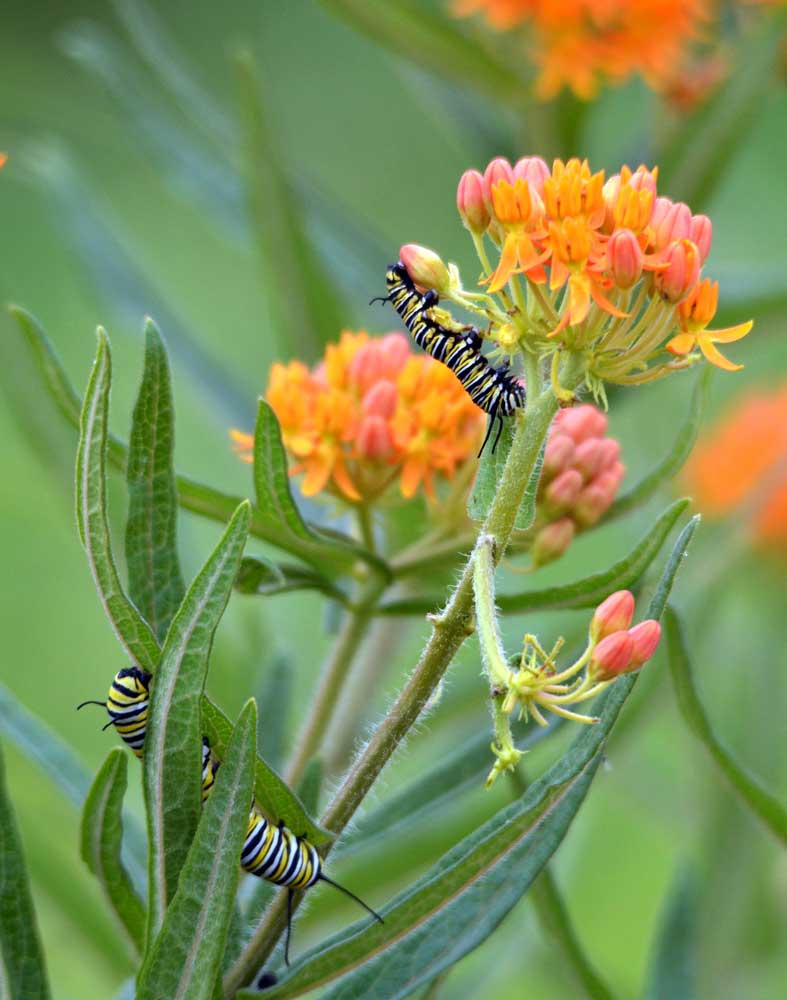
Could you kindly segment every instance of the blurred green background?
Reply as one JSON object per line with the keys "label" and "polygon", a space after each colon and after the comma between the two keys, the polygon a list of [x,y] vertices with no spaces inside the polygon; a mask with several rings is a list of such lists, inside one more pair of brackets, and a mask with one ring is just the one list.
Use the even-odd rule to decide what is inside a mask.
{"label": "blurred green background", "polygon": [[[96,323],[108,327],[115,357],[112,429],[125,437],[141,367],[142,316],[155,317],[170,347],[177,407],[177,467],[230,493],[249,494],[251,476],[227,445],[230,425],[249,429],[270,361],[296,356],[313,363],[321,345],[280,336],[241,177],[253,171],[240,130],[239,83],[232,57],[241,47],[255,56],[273,141],[320,259],[347,303],[336,323],[380,333],[393,326],[392,317],[365,304],[382,286],[384,268],[404,241],[431,245],[474,275],[472,249],[454,209],[455,184],[466,166],[483,167],[491,156],[543,152],[529,145],[527,117],[419,69],[356,33],[313,0],[238,2],[226,7],[198,0],[139,5],[6,1],[1,38],[0,145],[11,157],[0,177],[0,295],[38,316],[81,390],[92,361]],[[591,794],[553,866],[588,954],[621,997],[641,995],[660,920],[675,886],[689,878],[697,899],[694,945],[699,997],[765,999],[780,997],[786,980],[787,860],[764,828],[743,808],[679,718],[661,654],[632,698]],[[0,405],[5,470],[2,493],[4,685],[71,747],[91,774],[114,743],[100,716],[73,711],[79,700],[102,697],[121,660],[78,541],[72,507],[73,434],[31,434],[4,393]],[[727,743],[782,799],[787,798],[784,555],[750,553],[731,523],[704,526],[677,588],[708,713]],[[786,92],[775,84],[750,107],[751,125],[726,149],[719,183],[702,209],[714,219],[714,246],[706,272],[721,279],[722,322],[756,318],[755,330],[733,353],[747,367],[740,375],[714,375],[710,416],[752,383],[776,384],[787,373],[787,345],[782,330],[787,289]],[[78,811],[62,790],[6,737],[10,788],[15,796],[55,998],[112,997],[133,969],[122,938],[77,852]],[[218,633],[208,686],[233,716],[249,694],[259,695],[263,733],[272,734],[283,711],[285,745],[295,736],[334,623],[320,596],[296,595],[265,600],[235,595]],[[577,989],[523,899],[492,938],[449,973],[439,997],[566,998]],[[486,794],[479,783],[433,820],[336,860],[332,869],[375,907],[383,904],[428,863],[507,800],[505,786]],[[383,802],[434,759],[489,727],[476,646],[470,642],[454,665],[437,708],[385,774],[371,804]],[[590,157],[594,170],[655,160],[658,110],[641,85],[604,94],[577,125],[576,146],[559,152]],[[693,375],[614,395],[609,420],[633,482],[667,449],[687,406]],[[611,564],[641,535],[663,502],[582,539],[537,581],[568,580]],[[418,620],[390,659],[384,634],[376,648],[382,680],[367,722],[373,725],[415,657],[426,626]],[[321,893],[295,930],[295,953],[356,917],[350,905]],[[514,649],[527,629],[547,640],[581,628],[584,613],[507,619],[507,642]],[[179,544],[186,573],[193,574],[219,536],[219,527],[183,514]],[[532,775],[566,743],[560,735],[525,761]],[[120,476],[109,493],[119,542],[125,496]],[[141,817],[141,792],[133,768],[128,798]],[[36,384],[16,388],[36,410]],[[1,337],[17,336],[6,316]],[[393,846],[406,846],[408,867]]]}

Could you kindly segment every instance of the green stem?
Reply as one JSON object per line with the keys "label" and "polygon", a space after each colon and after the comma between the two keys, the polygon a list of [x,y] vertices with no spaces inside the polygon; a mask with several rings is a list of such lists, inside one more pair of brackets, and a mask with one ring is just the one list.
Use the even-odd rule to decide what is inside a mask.
{"label": "green stem", "polygon": [[475,598],[476,623],[482,655],[482,661],[486,669],[491,688],[508,689],[510,671],[501,642],[494,605],[494,538],[481,535],[478,540],[473,561],[473,586]]}
{"label": "green stem", "polygon": [[[467,562],[459,582],[443,611],[432,617],[432,633],[411,676],[383,721],[351,769],[322,819],[322,825],[338,835],[345,827],[393,754],[429,701],[457,651],[472,630],[471,620],[473,601],[473,556]],[[480,534],[491,536],[495,543],[494,564],[502,558],[511,536],[518,511],[542,445],[557,408],[557,401],[550,389],[529,399],[524,418],[520,418],[497,491]],[[270,954],[286,925],[286,892],[276,898],[241,955],[224,980],[225,996],[232,997],[238,988],[249,983],[255,972]],[[564,384],[576,388],[584,374],[580,357],[567,352],[568,362],[562,376]]]}

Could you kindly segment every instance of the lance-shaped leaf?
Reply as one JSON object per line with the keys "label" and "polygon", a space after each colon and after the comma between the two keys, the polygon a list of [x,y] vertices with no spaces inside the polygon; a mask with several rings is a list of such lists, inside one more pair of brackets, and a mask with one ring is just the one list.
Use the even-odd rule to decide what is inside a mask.
{"label": "lance-shaped leaf", "polygon": [[787,809],[760,781],[738,762],[729,750],[717,737],[706,714],[694,681],[690,659],[678,616],[672,609],[668,609],[666,617],[667,635],[670,669],[679,708],[688,727],[705,746],[724,775],[750,808],[782,842],[787,843]]}
{"label": "lance-shaped leaf", "polygon": [[[74,806],[81,809],[91,788],[92,777],[70,747],[66,744],[36,716],[27,710],[6,687],[0,684],[0,734],[12,741],[23,754],[38,765],[54,785]],[[124,817],[126,833],[124,840],[125,863],[136,885],[142,885],[145,877],[146,861],[146,840],[143,829],[133,814],[126,810]]]}
{"label": "lance-shaped leaf", "polygon": [[[277,522],[261,511],[254,509],[249,532],[259,539],[312,563],[322,555],[335,571],[349,572],[359,559],[387,574],[389,570],[381,559],[358,544],[353,538],[336,531],[317,530],[314,526],[306,525],[316,540],[324,544],[325,548],[305,548],[300,538],[281,531]],[[24,310],[12,306],[11,313],[16,321],[44,388],[67,423],[79,430],[82,402],[40,325]],[[225,524],[243,498],[224,493],[182,474],[175,474],[178,505],[199,515]],[[108,459],[114,467],[126,471],[128,445],[116,436],[107,434]]]}
{"label": "lance-shaped leaf", "polygon": [[149,836],[149,944],[160,927],[167,903],[174,895],[178,878],[199,819],[201,795],[201,738],[200,705],[214,633],[228,601],[248,533],[250,509],[247,501],[239,507],[219,543],[190,587],[169,629],[162,651],[160,665],[151,688],[150,708],[144,755],[144,784]]}
{"label": "lance-shaped leaf", "polygon": [[324,271],[306,237],[299,209],[287,180],[288,169],[280,161],[282,148],[269,124],[263,93],[251,54],[243,50],[234,58],[245,151],[245,175],[248,200],[264,274],[264,283],[273,312],[272,325],[281,346],[297,344],[313,356],[320,354],[322,345],[335,338],[341,327],[347,309],[337,298],[335,282]]}
{"label": "lance-shaped leaf", "polygon": [[99,327],[97,352],[86,392],[80,422],[80,439],[77,457],[76,478],[77,519],[80,535],[101,600],[111,624],[127,654],[134,663],[150,672],[155,670],[158,659],[158,644],[149,626],[126,595],[121,584],[113,556],[107,512],[106,465],[108,423],[108,407],[111,379],[111,358],[108,340],[104,331]]}
{"label": "lance-shaped leaf", "polygon": [[173,466],[174,432],[174,414],[167,352],[155,323],[148,318],[145,325],[145,361],[143,375],[135,407],[129,443],[127,474],[129,506],[125,540],[129,596],[153,629],[161,641],[183,597],[184,589],[178,558],[176,541],[177,503]]}
{"label": "lance-shaped leaf", "polygon": [[528,531],[531,527],[535,519],[538,490],[545,451],[545,442],[542,446],[533,468],[515,521],[515,530]]}
{"label": "lance-shaped leaf", "polygon": [[247,556],[243,558],[234,589],[241,593],[269,596],[303,590],[311,590],[318,591],[343,604],[347,601],[346,595],[325,576],[318,572],[302,566],[291,564],[279,564],[257,557]]}
{"label": "lance-shaped leaf", "polygon": [[518,73],[518,68],[501,61],[499,47],[486,49],[480,34],[470,37],[461,31],[458,25],[413,0],[388,0],[383,4],[369,4],[367,0],[321,0],[328,9],[383,46],[422,69],[426,69],[466,86],[474,87],[494,98],[516,103],[520,108],[528,87],[526,79]]}
{"label": "lance-shaped leaf", "polygon": [[137,894],[121,861],[121,851],[123,828],[121,812],[127,781],[127,754],[122,748],[113,748],[99,771],[85,801],[81,825],[81,855],[90,870],[98,879],[107,898],[138,953],[143,951],[145,940],[145,917],[144,904]]}
{"label": "lance-shaped leaf", "polygon": [[490,444],[485,448],[478,465],[478,470],[468,498],[467,509],[469,516],[475,521],[484,521],[495,496],[512,443],[514,434],[514,421],[506,420],[501,431],[499,440],[494,452]]}
{"label": "lance-shaped leaf", "polygon": [[164,997],[182,1000],[206,1000],[213,995],[231,919],[239,876],[239,860],[248,822],[256,741],[256,706],[250,700],[241,712],[182,870],[177,890],[167,911],[164,922],[140,975],[137,993],[138,1000],[159,1000]]}
{"label": "lance-shaped leaf", "polygon": [[[496,594],[496,604],[500,613],[515,613],[533,610],[577,609],[595,606],[616,590],[629,588],[637,582],[652,563],[670,532],[688,505],[688,499],[680,499],[666,509],[636,546],[625,556],[607,569],[571,583],[514,594]],[[386,615],[416,615],[431,611],[440,606],[440,597],[427,597],[405,598],[380,605],[378,613]]]}
{"label": "lance-shaped leaf", "polygon": [[605,514],[602,523],[615,519],[645,504],[657,491],[660,487],[674,476],[681,469],[691,452],[697,439],[707,401],[708,389],[713,370],[710,365],[706,365],[699,374],[695,383],[688,414],[677,435],[669,452],[655,468],[627,492],[616,499]]}
{"label": "lance-shaped leaf", "polygon": [[[331,839],[331,834],[317,825],[309,816],[299,798],[258,754],[255,763],[254,788],[255,800],[267,817],[274,822],[282,821],[299,835],[304,835],[311,843],[318,845]],[[219,760],[223,759],[232,734],[232,724],[226,716],[207,696],[203,696],[201,704],[202,716],[202,732],[207,736],[213,751]]]}
{"label": "lance-shaped leaf", "polygon": [[688,870],[679,873],[666,901],[665,911],[660,921],[645,994],[645,1000],[692,1000],[697,994],[696,988],[697,972],[696,968],[698,937],[697,932],[697,915],[698,887],[696,878]]}
{"label": "lance-shaped leaf", "polygon": [[0,997],[46,1000],[50,996],[39,938],[36,919],[21,842],[11,803],[7,793],[3,755],[0,747],[0,863]]}
{"label": "lance-shaped leaf", "polygon": [[[292,969],[286,978],[267,994],[273,1000],[285,1000],[319,988],[321,1000],[343,1000],[382,992],[389,998],[404,998],[483,942],[532,883],[559,845],[589,788],[609,734],[638,677],[634,674],[617,679],[593,704],[599,723],[583,728],[566,754],[526,791],[523,797],[503,810],[441,858],[418,882],[382,911],[385,924],[355,925],[307,954]],[[649,604],[648,617],[660,618],[699,518],[694,518],[682,531],[670,555]],[[241,992],[238,996],[250,1000],[255,994]]]}

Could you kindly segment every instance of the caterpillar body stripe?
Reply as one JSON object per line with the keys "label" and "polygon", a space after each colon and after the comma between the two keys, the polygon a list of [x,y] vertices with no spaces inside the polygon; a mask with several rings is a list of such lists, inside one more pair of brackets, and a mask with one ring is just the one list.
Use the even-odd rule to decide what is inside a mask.
{"label": "caterpillar body stripe", "polygon": [[[302,836],[297,836],[281,822],[276,826],[265,818],[252,800],[246,833],[240,857],[241,868],[251,874],[288,889],[288,917],[285,947],[285,961],[289,966],[289,948],[291,933],[292,895],[294,891],[308,889],[320,880],[333,886],[356,901],[381,923],[383,918],[349,890],[329,878],[322,872],[322,861],[315,847]],[[106,708],[110,718],[104,729],[113,726],[138,759],[142,759],[148,718],[151,674],[137,667],[122,668],[113,679],[106,702],[93,700],[82,702],[78,709],[90,703]],[[208,737],[202,736],[201,797],[203,806],[211,793],[220,764],[212,752]]]}
{"label": "caterpillar body stripe", "polygon": [[387,295],[380,301],[390,301],[418,345],[438,361],[442,362],[453,371],[474,403],[491,417],[479,455],[483,452],[495,423],[498,428],[492,451],[496,448],[503,425],[503,418],[511,415],[525,404],[525,389],[519,380],[509,371],[508,364],[496,369],[481,353],[482,338],[475,326],[458,324],[447,312],[438,308],[439,296],[434,289],[423,294],[417,289],[404,264],[400,261],[389,266],[386,273]]}

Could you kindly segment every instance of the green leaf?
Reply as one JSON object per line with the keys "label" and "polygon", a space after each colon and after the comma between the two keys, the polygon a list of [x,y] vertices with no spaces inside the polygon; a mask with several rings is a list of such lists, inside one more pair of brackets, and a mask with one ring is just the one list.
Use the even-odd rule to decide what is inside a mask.
{"label": "green leaf", "polygon": [[744,147],[748,132],[759,119],[756,112],[777,74],[781,40],[787,18],[782,10],[769,16],[760,17],[734,53],[734,59],[740,70],[729,74],[727,80],[708,101],[702,103],[696,112],[682,119],[680,126],[675,129],[666,148],[659,154],[660,182],[673,200],[686,201],[696,213],[707,205],[733,159],[729,151]]}
{"label": "green leaf", "polygon": [[238,508],[220,541],[189,589],[170,627],[162,649],[160,665],[151,688],[149,718],[145,741],[143,781],[147,811],[149,847],[149,944],[160,927],[168,901],[174,896],[178,878],[199,820],[201,797],[201,740],[200,705],[214,633],[227,604],[248,533],[250,510],[248,502],[244,502]]}
{"label": "green leaf", "polygon": [[165,996],[185,1000],[205,1000],[213,995],[233,910],[240,869],[239,860],[248,822],[256,741],[256,706],[250,700],[241,712],[184,864],[177,890],[167,911],[164,922],[140,975],[137,994],[138,1000],[159,1000]]}
{"label": "green leaf", "polygon": [[[276,521],[254,509],[249,534],[311,563],[321,555],[335,571],[348,572],[354,568],[357,560],[362,560],[387,576],[391,572],[381,559],[361,546],[352,538],[335,531],[320,531],[312,526],[306,525],[314,537],[327,545],[314,556],[312,547],[305,547],[302,540],[281,532]],[[12,307],[12,314],[16,320],[45,389],[56,403],[58,410],[69,424],[78,429],[80,425],[80,412],[83,404],[54,352],[46,335],[33,318],[17,307]],[[181,507],[199,515],[226,524],[243,498],[221,492],[182,474],[176,474],[176,487],[178,502]],[[107,455],[113,467],[126,471],[128,445],[115,436],[107,433]]]}
{"label": "green leaf", "polygon": [[488,96],[521,106],[529,85],[517,68],[500,61],[500,45],[486,47],[481,33],[471,38],[447,17],[438,15],[416,0],[388,0],[383,4],[371,4],[366,0],[321,0],[324,6],[381,45],[418,67],[438,74],[467,87],[475,88]]}
{"label": "green leaf", "polygon": [[[588,791],[611,730],[638,677],[634,674],[617,679],[593,704],[599,723],[582,729],[565,755],[527,789],[523,797],[498,813],[439,860],[420,880],[383,910],[384,925],[354,925],[304,956],[268,995],[271,1000],[285,1000],[321,987],[321,1000],[371,995],[382,988],[388,997],[404,997],[479,945],[494,929],[532,883],[557,848]],[[660,618],[698,520],[696,516],[682,531],[668,559],[649,605],[648,617]],[[238,997],[251,999],[255,994],[241,992]]]}
{"label": "green leaf", "polygon": [[106,461],[108,425],[108,406],[111,381],[111,358],[108,340],[102,328],[97,330],[98,348],[86,393],[80,421],[80,439],[77,457],[76,478],[77,519],[80,535],[103,606],[121,644],[132,661],[149,672],[154,672],[158,659],[158,643],[150,628],[123,590],[114,560],[107,514]]}
{"label": "green leaf", "polygon": [[281,162],[282,147],[268,120],[268,112],[252,55],[246,50],[235,54],[234,60],[245,150],[244,172],[249,206],[263,269],[263,281],[272,309],[271,325],[282,349],[295,345],[315,357],[321,353],[322,346],[335,338],[342,327],[347,310],[337,294],[335,281],[324,271],[305,234],[300,211],[287,180],[289,173],[288,165]]}
{"label": "green leaf", "polygon": [[258,736],[258,750],[260,757],[276,770],[283,766],[291,734],[291,726],[290,719],[293,708],[294,684],[294,663],[289,655],[277,653],[267,665],[258,690],[258,704],[265,706],[260,717]]}
{"label": "green leaf", "polygon": [[692,451],[698,435],[707,401],[708,388],[713,369],[707,364],[698,375],[693,391],[688,415],[677,435],[670,451],[658,465],[630,490],[616,499],[606,513],[602,523],[615,519],[645,504],[663,484],[673,477],[682,467]]}
{"label": "green leaf", "polygon": [[656,940],[645,994],[646,1000],[693,1000],[697,995],[696,982],[697,916],[698,888],[695,877],[686,871],[680,873],[670,891]]}
{"label": "green leaf", "polygon": [[[311,843],[318,845],[331,839],[332,835],[317,825],[308,815],[301,801],[279,776],[258,754],[255,765],[254,795],[260,809],[274,822],[283,821],[285,825],[299,835],[304,835]],[[203,733],[209,738],[211,747],[218,758],[222,760],[231,737],[232,725],[228,718],[209,698],[203,696],[201,704]]]}
{"label": "green leaf", "polygon": [[738,763],[730,751],[716,736],[702,704],[695,683],[690,660],[679,618],[672,608],[667,610],[666,625],[670,670],[680,711],[688,727],[704,745],[719,768],[747,805],[780,841],[787,842],[787,810],[763,785],[760,780]]}
{"label": "green leaf", "polygon": [[320,573],[301,566],[290,564],[279,564],[257,557],[247,556],[242,560],[238,576],[235,582],[235,588],[239,593],[269,596],[303,590],[316,590],[344,604],[347,600],[346,595],[325,576]]}
{"label": "green leaf", "polygon": [[529,531],[535,519],[537,497],[545,450],[546,441],[544,442],[532,470],[514,525],[515,529],[521,531]]}
{"label": "green leaf", "polygon": [[30,1000],[45,1000],[50,996],[21,841],[11,803],[7,793],[3,755],[0,748],[0,877],[0,996]]}
{"label": "green leaf", "polygon": [[[334,852],[337,856],[347,849],[356,849],[382,837],[402,835],[405,831],[453,801],[467,789],[482,786],[490,767],[490,734],[484,731],[403,788],[378,807],[360,816],[347,831]],[[527,729],[523,739],[517,743],[518,750],[527,751],[555,732],[564,725],[562,720],[554,719],[548,729],[533,725]]]}
{"label": "green leaf", "polygon": [[126,558],[129,580],[129,595],[161,641],[183,597],[184,587],[178,559],[176,540],[177,502],[173,470],[174,414],[167,352],[155,323],[148,318],[145,325],[145,366],[134,413],[129,443],[127,474],[129,506],[126,534]]}
{"label": "green leaf", "polygon": [[113,748],[99,771],[85,801],[81,825],[81,854],[84,861],[101,884],[107,898],[138,952],[142,952],[145,942],[145,917],[144,904],[137,894],[120,858],[123,830],[121,813],[127,782],[127,754],[122,748]]}
{"label": "green leaf", "polygon": [[[648,532],[626,556],[605,570],[574,582],[538,590],[526,591],[519,594],[496,594],[496,606],[501,613],[514,613],[533,610],[550,610],[594,607],[616,590],[629,588],[639,580],[651,564],[675,524],[690,503],[687,499],[680,499],[669,506],[657,520]],[[440,606],[440,598],[436,597],[407,598],[382,604],[377,612],[384,615],[414,615],[426,613]]]}
{"label": "green leaf", "polygon": [[493,452],[491,446],[485,448],[480,460],[476,476],[468,498],[467,509],[470,518],[477,521],[483,521],[486,517],[496,492],[514,438],[514,420],[505,420],[497,447]]}
{"label": "green leaf", "polygon": [[300,800],[304,803],[304,807],[310,812],[317,812],[319,805],[319,800],[323,777],[323,764],[320,758],[314,757],[307,763],[297,787],[297,793]]}
{"label": "green leaf", "polygon": [[[6,687],[0,684],[0,734],[11,740],[24,755],[38,765],[56,787],[74,806],[81,809],[92,784],[92,776],[67,744],[63,741],[36,716],[27,710]],[[145,834],[136,817],[126,809],[124,816],[126,834],[124,844],[126,854],[125,863],[137,885],[143,884],[145,877],[147,846]]]}

